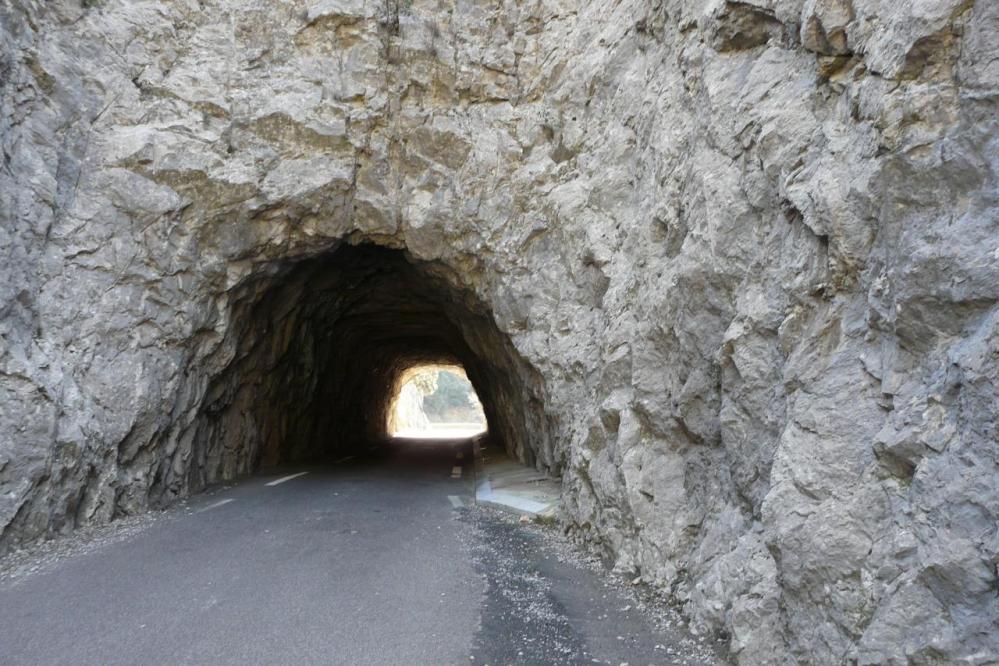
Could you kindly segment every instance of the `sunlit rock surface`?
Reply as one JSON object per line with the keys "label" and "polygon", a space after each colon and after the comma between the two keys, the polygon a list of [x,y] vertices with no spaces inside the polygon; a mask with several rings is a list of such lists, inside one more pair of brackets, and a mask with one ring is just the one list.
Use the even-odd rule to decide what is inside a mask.
{"label": "sunlit rock surface", "polygon": [[[0,537],[3,548],[158,504],[265,463],[340,447],[341,439],[314,436],[359,414],[309,408],[340,390],[326,369],[359,378],[353,347],[386,327],[350,324],[351,275],[308,280],[339,246],[368,242],[405,251],[417,277],[406,283],[450,322],[441,353],[460,355],[510,452],[563,478],[566,525],[636,576],[673,591],[698,630],[724,630],[742,663],[992,663],[999,659],[998,595],[999,223],[999,4],[988,0],[725,0],[474,2],[374,0],[44,1],[13,0],[0,7]],[[410,334],[380,367],[382,385],[421,353]],[[374,290],[374,311],[392,322],[390,290]],[[343,346],[325,348],[316,341],[334,332]]]}

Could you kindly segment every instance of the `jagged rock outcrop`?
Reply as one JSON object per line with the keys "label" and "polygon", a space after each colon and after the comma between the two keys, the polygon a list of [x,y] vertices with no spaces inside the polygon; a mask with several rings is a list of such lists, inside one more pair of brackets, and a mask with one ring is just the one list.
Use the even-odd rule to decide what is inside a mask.
{"label": "jagged rock outcrop", "polygon": [[448,2],[432,0],[13,1],[0,8],[0,539],[5,547],[168,500],[267,460],[311,447],[311,439],[274,415],[262,428],[253,412],[273,398],[300,409],[312,398],[281,391],[300,369],[327,367],[305,353],[326,330],[364,341],[337,304],[356,272],[322,287],[302,278],[348,244],[373,244],[408,252],[414,284],[459,335],[445,338],[483,370],[476,386],[513,452],[563,476],[566,525],[626,569],[675,592],[696,628],[725,630],[742,663],[990,663],[999,660],[997,421],[999,410],[999,142],[999,4],[983,0],[882,3],[874,0],[681,0]]}

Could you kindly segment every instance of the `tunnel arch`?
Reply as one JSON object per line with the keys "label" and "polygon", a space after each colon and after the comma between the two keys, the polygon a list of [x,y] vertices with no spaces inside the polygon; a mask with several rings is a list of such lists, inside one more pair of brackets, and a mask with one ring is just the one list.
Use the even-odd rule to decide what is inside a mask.
{"label": "tunnel arch", "polygon": [[550,468],[544,451],[549,450],[547,417],[544,413],[544,386],[537,371],[518,354],[508,336],[499,330],[487,305],[449,277],[445,266],[416,260],[405,251],[372,244],[343,244],[321,255],[262,267],[231,291],[227,306],[228,328],[225,340],[199,369],[207,386],[186,437],[192,439],[185,462],[175,456],[163,462],[173,470],[186,469],[184,481],[162,489],[163,495],[182,494],[211,483],[285,463],[328,459],[355,451],[386,436],[385,419],[394,384],[402,371],[419,363],[462,366],[483,404],[491,441],[525,463]]}

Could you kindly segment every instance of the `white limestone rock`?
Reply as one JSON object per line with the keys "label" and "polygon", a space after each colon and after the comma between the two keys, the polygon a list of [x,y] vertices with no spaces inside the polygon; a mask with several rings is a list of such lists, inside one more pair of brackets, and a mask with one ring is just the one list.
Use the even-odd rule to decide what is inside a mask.
{"label": "white limestone rock", "polygon": [[[302,342],[288,330],[307,306],[290,298],[269,327],[246,314],[293,267],[351,240],[405,249],[458,294],[487,308],[501,341],[465,320],[465,337],[525,399],[510,451],[563,477],[565,526],[628,572],[673,591],[699,631],[725,630],[740,663],[991,663],[999,660],[996,598],[999,410],[999,143],[999,4],[985,0],[808,0],[441,3],[437,2],[164,0],[41,3],[16,0],[0,11],[0,539],[3,548],[165,502],[253,467],[248,453],[291,434],[253,413],[254,396],[225,379],[245,370],[266,386],[284,351]],[[238,442],[228,453],[198,461],[206,442]]]}

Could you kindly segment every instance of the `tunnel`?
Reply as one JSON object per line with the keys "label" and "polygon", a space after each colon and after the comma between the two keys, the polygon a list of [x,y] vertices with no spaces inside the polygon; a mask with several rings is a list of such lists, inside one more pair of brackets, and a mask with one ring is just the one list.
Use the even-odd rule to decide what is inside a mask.
{"label": "tunnel", "polygon": [[197,409],[188,461],[164,460],[163,464],[187,470],[182,489],[162,489],[165,496],[192,491],[220,481],[289,463],[320,462],[365,450],[390,437],[387,427],[393,395],[407,369],[428,364],[462,368],[482,403],[490,446],[502,447],[509,455],[528,465],[551,469],[543,384],[538,373],[517,353],[508,337],[498,329],[489,309],[441,265],[413,260],[405,251],[373,245],[344,245],[321,255],[256,271],[229,294],[227,344],[195,370],[208,374],[206,392]]}

